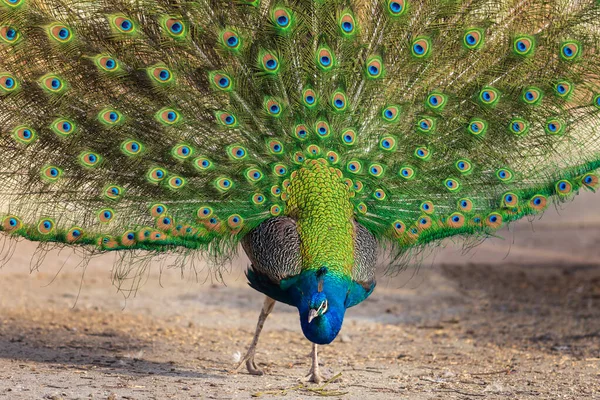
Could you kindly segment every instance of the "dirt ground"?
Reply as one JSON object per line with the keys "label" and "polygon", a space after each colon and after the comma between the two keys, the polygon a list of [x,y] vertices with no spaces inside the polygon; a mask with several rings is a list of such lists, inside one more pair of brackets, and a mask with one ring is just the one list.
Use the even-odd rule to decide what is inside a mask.
{"label": "dirt ground", "polygon": [[227,285],[202,281],[206,274],[162,268],[159,263],[153,265],[147,281],[133,297],[125,298],[111,283],[112,254],[92,261],[83,274],[76,257],[67,251],[49,253],[39,270],[29,274],[35,244],[20,243],[11,259],[0,271],[0,399],[245,399],[254,397],[291,399],[326,396],[348,399],[600,399],[600,197],[588,194],[580,197],[561,211],[549,210],[541,221],[517,223],[500,234],[505,238],[489,240],[464,256],[459,245],[450,244],[424,260],[420,268],[412,267],[392,278],[382,276],[372,297],[348,311],[340,337],[320,351],[322,369],[329,378],[341,374],[341,381],[318,386],[304,381],[309,368],[310,343],[302,336],[296,310],[279,303],[267,321],[257,352],[257,361],[267,374],[261,377],[229,373],[250,342],[263,297],[246,285],[243,270],[248,261],[241,258],[224,278]]}

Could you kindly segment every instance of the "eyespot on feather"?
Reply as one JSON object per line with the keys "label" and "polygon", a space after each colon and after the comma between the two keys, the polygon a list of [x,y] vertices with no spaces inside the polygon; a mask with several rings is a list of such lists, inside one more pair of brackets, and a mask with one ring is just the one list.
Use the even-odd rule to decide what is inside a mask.
{"label": "eyespot on feather", "polygon": [[53,24],[47,27],[46,26],[46,31],[49,38],[54,41],[62,44],[70,42],[73,38],[73,34],[70,28],[64,25],[60,24]]}
{"label": "eyespot on feather", "polygon": [[282,210],[282,208],[278,205],[272,205],[270,209],[270,214],[273,216],[277,216],[281,214]]}
{"label": "eyespot on feather", "polygon": [[575,41],[566,41],[561,44],[560,51],[560,56],[562,60],[569,61],[573,61],[580,57],[582,53],[582,48],[581,44]]}
{"label": "eyespot on feather", "polygon": [[384,137],[380,139],[379,145],[380,149],[384,150],[385,151],[393,151],[395,150],[397,145],[397,141],[395,137],[391,136],[384,136]]}
{"label": "eyespot on feather", "polygon": [[255,205],[261,205],[265,203],[266,199],[264,195],[260,193],[257,193],[252,196],[252,203]]}
{"label": "eyespot on feather", "polygon": [[510,208],[517,207],[519,204],[519,200],[518,196],[514,193],[510,192],[503,194],[502,201],[502,206],[506,208]]}
{"label": "eyespot on feather", "polygon": [[557,82],[554,86],[555,92],[555,94],[561,98],[566,99],[568,99],[573,92],[574,87],[573,83],[563,80]]}
{"label": "eyespot on feather", "polygon": [[247,158],[248,154],[246,148],[240,145],[231,145],[227,147],[226,152],[230,159],[235,160],[242,160]]}
{"label": "eyespot on feather", "polygon": [[49,182],[53,182],[57,180],[62,176],[63,172],[61,169],[55,166],[46,166],[41,169],[41,178]]}
{"label": "eyespot on feather", "polygon": [[136,236],[134,231],[127,231],[121,236],[120,241],[121,245],[124,246],[129,247],[133,246],[136,242]]}
{"label": "eyespot on feather", "polygon": [[341,91],[336,91],[333,95],[331,100],[331,104],[334,110],[338,112],[346,111],[347,107],[347,99],[345,94]]}
{"label": "eyespot on feather", "polygon": [[558,181],[555,186],[555,189],[558,195],[569,195],[572,191],[573,188],[571,183],[567,180],[563,179],[563,180]]}
{"label": "eyespot on feather", "polygon": [[460,189],[460,184],[458,180],[451,178],[449,178],[444,181],[444,185],[446,189],[452,192]]}
{"label": "eyespot on feather", "polygon": [[448,98],[445,94],[441,93],[434,92],[429,95],[426,100],[426,106],[432,110],[434,111],[441,112],[447,104]]}
{"label": "eyespot on feather", "polygon": [[135,34],[137,29],[135,23],[129,18],[123,15],[113,15],[109,17],[109,22],[113,31],[120,34],[131,35]]}
{"label": "eyespot on feather", "polygon": [[171,176],[167,182],[169,187],[170,188],[175,190],[180,189],[186,184],[186,180],[183,177],[179,176],[173,176],[172,178]]}
{"label": "eyespot on feather", "polygon": [[220,177],[215,180],[215,186],[219,191],[224,192],[228,191],[229,190],[233,187],[233,181],[232,181],[228,178],[224,177]]}
{"label": "eyespot on feather", "polygon": [[386,107],[382,110],[382,117],[385,122],[392,123],[397,122],[399,118],[400,109],[399,106],[395,105],[391,105]]}
{"label": "eyespot on feather", "polygon": [[156,219],[156,224],[157,228],[163,231],[167,231],[171,229],[174,225],[174,223],[173,218],[167,215],[162,215],[157,218]]}
{"label": "eyespot on feather", "polygon": [[514,176],[514,175],[512,171],[506,168],[501,168],[496,171],[496,177],[501,181],[505,183],[511,182]]}
{"label": "eyespot on feather", "polygon": [[559,135],[563,134],[565,129],[565,125],[563,121],[557,118],[551,118],[546,121],[545,128],[546,133],[550,135]]}
{"label": "eyespot on feather", "polygon": [[503,219],[502,215],[496,212],[492,212],[486,217],[485,222],[486,226],[492,229],[497,229],[502,226]]}
{"label": "eyespot on feather", "polygon": [[147,176],[149,181],[153,183],[157,183],[162,181],[163,180],[164,180],[167,175],[167,171],[164,169],[159,167],[155,167],[151,169],[150,169]]}
{"label": "eyespot on feather", "polygon": [[513,50],[516,55],[526,57],[532,56],[534,54],[535,44],[535,39],[531,36],[519,36],[514,39],[513,46]]}
{"label": "eyespot on feather", "polygon": [[368,209],[365,203],[361,202],[356,207],[357,211],[361,214],[366,214],[368,210]]}
{"label": "eyespot on feather", "polygon": [[152,217],[156,218],[162,215],[167,212],[167,208],[164,204],[160,203],[156,204],[155,204],[150,207],[150,213]]}
{"label": "eyespot on feather", "polygon": [[468,126],[467,128],[469,132],[473,135],[478,136],[483,136],[487,130],[488,125],[487,122],[481,119],[475,118],[470,121]]}
{"label": "eyespot on feather", "polygon": [[360,181],[355,179],[353,189],[356,193],[360,193],[362,192],[364,188],[364,184]]}
{"label": "eyespot on feather", "polygon": [[417,131],[418,131],[425,134],[429,134],[434,132],[436,127],[436,119],[431,117],[423,117],[419,119],[418,120],[416,125]]}
{"label": "eyespot on feather", "polygon": [[60,136],[65,137],[69,136],[76,131],[76,125],[71,121],[63,118],[59,118],[54,121],[51,126],[52,131]]}
{"label": "eyespot on feather", "polygon": [[421,160],[426,161],[430,159],[431,157],[431,153],[429,149],[425,147],[419,147],[417,148],[416,148],[414,153],[415,157]]}
{"label": "eyespot on feather", "polygon": [[472,172],[472,163],[467,159],[459,159],[455,164],[456,169],[463,174],[468,174]]}
{"label": "eyespot on feather", "polygon": [[352,129],[346,129],[346,130],[342,132],[341,136],[342,142],[345,145],[350,146],[354,144],[356,139],[356,132]]}
{"label": "eyespot on feather", "polygon": [[515,135],[520,136],[524,135],[528,132],[529,128],[529,124],[526,120],[519,118],[516,118],[512,119],[509,125],[509,131]]}
{"label": "eyespot on feather", "polygon": [[473,208],[473,203],[470,199],[466,198],[463,198],[459,200],[457,204],[459,209],[460,209],[464,212],[471,212]]}
{"label": "eyespot on feather", "polygon": [[326,155],[327,160],[332,164],[337,164],[339,160],[339,155],[335,152],[333,151],[329,151]]}
{"label": "eyespot on feather", "polygon": [[236,127],[237,125],[237,121],[236,117],[232,114],[227,112],[221,111],[220,111],[216,113],[217,119],[217,120],[221,125],[226,126],[230,128]]}
{"label": "eyespot on feather", "polygon": [[597,189],[599,186],[599,179],[597,175],[593,173],[586,173],[581,179],[581,183],[586,187],[593,190]]}
{"label": "eyespot on feather", "polygon": [[496,89],[492,87],[486,87],[481,90],[481,91],[479,95],[479,99],[482,104],[486,106],[495,106],[498,102],[500,98],[500,92]]}
{"label": "eyespot on feather", "polygon": [[89,152],[84,152],[80,154],[79,159],[81,163],[84,167],[91,168],[97,167],[101,162],[102,161],[102,157],[96,153],[87,151]]}
{"label": "eyespot on feather", "polygon": [[540,211],[545,209],[547,205],[547,198],[544,196],[539,194],[534,196],[533,196],[529,203],[530,207],[536,211]]}
{"label": "eyespot on feather", "polygon": [[53,232],[55,225],[54,221],[50,219],[46,218],[39,220],[37,227],[38,232],[43,235],[47,235]]}
{"label": "eyespot on feather", "polygon": [[408,166],[404,166],[400,168],[399,173],[400,176],[405,179],[408,180],[414,179],[415,176],[415,172],[414,168]]}
{"label": "eyespot on feather", "polygon": [[539,88],[535,87],[529,87],[525,89],[524,89],[521,97],[524,102],[529,105],[539,105],[543,96],[543,92]]}
{"label": "eyespot on feather", "polygon": [[3,42],[11,45],[17,43],[21,39],[21,35],[19,31],[13,27],[5,25],[6,26],[0,26],[0,42]]}
{"label": "eyespot on feather", "polygon": [[311,88],[306,88],[303,92],[303,101],[305,106],[310,109],[314,108],[317,104],[318,102],[318,98],[316,92]]}
{"label": "eyespot on feather", "polygon": [[27,145],[33,143],[37,138],[37,132],[28,126],[22,125],[13,129],[12,134],[13,138],[18,142]]}
{"label": "eyespot on feather", "polygon": [[294,137],[299,140],[302,141],[306,139],[308,135],[308,130],[305,124],[300,124],[296,126],[294,130]]}
{"label": "eyespot on feather", "polygon": [[175,158],[181,160],[185,160],[189,158],[193,155],[194,151],[193,150],[189,145],[182,143],[180,143],[173,147],[171,151],[171,155]]}
{"label": "eyespot on feather", "polygon": [[65,236],[67,243],[74,243],[81,239],[83,237],[84,233],[83,229],[77,226],[76,226],[69,229]]}
{"label": "eyespot on feather", "polygon": [[267,142],[267,145],[268,149],[271,154],[279,155],[283,154],[284,150],[284,147],[281,141],[273,139]]}
{"label": "eyespot on feather", "polygon": [[411,50],[412,56],[418,59],[423,59],[428,57],[431,53],[431,41],[428,37],[422,36],[416,38],[412,43]]}
{"label": "eyespot on feather", "polygon": [[120,125],[123,121],[123,116],[118,110],[112,109],[104,109],[99,112],[97,117],[98,121],[102,124],[106,126],[115,126]]}
{"label": "eyespot on feather", "polygon": [[273,52],[260,52],[259,57],[260,65],[263,71],[269,74],[276,74],[280,69],[280,64],[279,59]]}
{"label": "eyespot on feather", "polygon": [[388,0],[387,5],[387,10],[391,16],[396,17],[398,17],[402,15],[406,12],[406,1],[404,0]]}
{"label": "eyespot on feather", "polygon": [[326,47],[322,46],[316,51],[316,62],[318,67],[322,70],[327,71],[332,69],[335,64],[335,59],[330,49]]}
{"label": "eyespot on feather", "polygon": [[373,194],[373,197],[374,199],[382,201],[386,199],[386,193],[381,189],[376,189]]}
{"label": "eyespot on feather", "polygon": [[254,183],[260,181],[264,176],[264,174],[257,168],[254,167],[246,169],[246,170],[244,174],[246,178],[249,182]]}
{"label": "eyespot on feather", "polygon": [[143,147],[141,143],[134,140],[125,140],[121,145],[121,150],[125,155],[130,156],[134,156],[139,154],[143,152]]}
{"label": "eyespot on feather", "polygon": [[227,73],[218,71],[213,71],[209,73],[209,81],[214,89],[227,92],[233,90],[233,81],[231,77]]}
{"label": "eyespot on feather", "polygon": [[52,74],[48,74],[41,77],[39,81],[40,86],[47,92],[52,93],[60,93],[65,91],[67,87],[63,80],[59,76]]}
{"label": "eyespot on feather", "polygon": [[108,185],[110,186],[106,186],[103,190],[104,197],[105,197],[110,200],[116,200],[120,199],[123,195],[125,191],[122,187],[115,185]]}
{"label": "eyespot on feather", "polygon": [[430,228],[432,225],[432,221],[430,217],[428,216],[421,216],[417,222],[417,226],[420,230],[424,230]]}
{"label": "eyespot on feather", "polygon": [[313,144],[308,146],[307,151],[310,156],[315,157],[319,156],[321,154],[321,150],[319,146]]}
{"label": "eyespot on feather", "polygon": [[264,102],[264,107],[266,111],[270,116],[274,117],[278,117],[281,115],[283,108],[281,102],[274,98],[267,97]]}
{"label": "eyespot on feather", "polygon": [[226,49],[235,51],[239,50],[242,44],[241,38],[236,31],[230,29],[226,29],[221,32],[220,36],[221,42]]}
{"label": "eyespot on feather", "polygon": [[270,191],[272,196],[276,197],[280,197],[281,193],[281,188],[277,185],[275,185],[271,187]]}
{"label": "eyespot on feather", "polygon": [[109,223],[114,217],[114,211],[111,209],[106,208],[99,211],[97,215],[98,215],[98,218],[101,223]]}
{"label": "eyespot on feather", "polygon": [[294,19],[291,11],[286,8],[282,7],[277,7],[272,10],[271,15],[271,20],[274,27],[281,32],[285,32],[289,31],[293,24]]}
{"label": "eyespot on feather", "polygon": [[163,28],[168,35],[173,38],[178,39],[185,37],[187,33],[187,27],[185,23],[181,19],[174,17],[167,17],[162,19],[162,24]]}
{"label": "eyespot on feather", "polygon": [[355,19],[353,15],[350,11],[344,11],[341,15],[339,19],[339,25],[341,33],[345,37],[352,37],[356,32],[356,24]]}
{"label": "eyespot on feather", "polygon": [[367,77],[373,79],[381,78],[384,74],[384,67],[383,62],[381,57],[377,56],[372,56],[367,59],[366,68]]}
{"label": "eyespot on feather", "polygon": [[4,217],[2,221],[2,230],[5,232],[13,232],[21,228],[22,224],[19,218],[13,215],[9,215],[5,217]]}
{"label": "eyespot on feather", "polygon": [[158,66],[149,67],[147,70],[148,75],[152,80],[154,82],[160,85],[164,85],[172,83],[174,81],[174,77],[172,71],[164,65],[156,65]]}
{"label": "eyespot on feather", "polygon": [[484,34],[483,30],[479,29],[468,29],[464,34],[462,44],[469,50],[474,50],[478,49],[482,47],[484,43]]}
{"label": "eyespot on feather", "polygon": [[395,235],[398,236],[402,235],[405,231],[406,230],[406,226],[403,221],[399,220],[395,220],[392,224],[392,226],[394,230]]}
{"label": "eyespot on feather", "polygon": [[20,86],[19,81],[15,77],[15,76],[9,73],[0,73],[0,94],[9,94],[16,91]]}
{"label": "eyespot on feather", "polygon": [[362,169],[362,165],[359,161],[355,160],[347,163],[347,165],[346,170],[351,173],[356,174],[360,173]]}
{"label": "eyespot on feather", "polygon": [[286,175],[288,171],[286,166],[282,164],[275,164],[272,169],[274,174],[281,177]]}
{"label": "eyespot on feather", "polygon": [[328,122],[323,120],[318,120],[315,126],[315,132],[317,133],[318,137],[323,138],[329,137],[331,132],[330,129]]}
{"label": "eyespot on feather", "polygon": [[205,157],[200,156],[194,159],[193,164],[196,169],[200,171],[204,171],[212,168],[214,166],[213,165],[212,161]]}
{"label": "eyespot on feather", "polygon": [[384,169],[382,165],[377,163],[374,163],[370,165],[368,170],[369,174],[375,177],[382,177],[384,173]]}
{"label": "eyespot on feather", "polygon": [[172,108],[164,108],[160,110],[155,114],[155,119],[160,123],[166,126],[171,126],[176,124],[180,121],[181,117],[180,113],[176,110]]}
{"label": "eyespot on feather", "polygon": [[238,214],[234,214],[230,216],[229,215],[227,222],[228,225],[230,229],[236,230],[242,227],[244,223],[244,221],[242,217]]}
{"label": "eyespot on feather", "polygon": [[94,61],[97,67],[101,70],[105,72],[115,72],[120,69],[120,65],[118,61],[109,55],[104,55],[102,54],[95,57]]}
{"label": "eyespot on feather", "polygon": [[422,203],[421,203],[420,207],[421,211],[425,212],[427,214],[432,214],[434,211],[434,206],[432,202],[430,201],[426,201]]}
{"label": "eyespot on feather", "polygon": [[464,226],[465,222],[465,217],[461,213],[455,212],[449,216],[447,222],[448,226],[449,226],[456,229],[456,228],[460,228]]}

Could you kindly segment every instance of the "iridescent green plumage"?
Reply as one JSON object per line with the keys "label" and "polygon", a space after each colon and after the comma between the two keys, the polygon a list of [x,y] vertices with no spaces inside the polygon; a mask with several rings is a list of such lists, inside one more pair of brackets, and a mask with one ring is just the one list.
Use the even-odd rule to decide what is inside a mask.
{"label": "iridescent green plumage", "polygon": [[[277,0],[230,3],[211,0],[188,2],[149,0],[0,0],[0,145],[2,149],[0,211],[0,229],[8,235],[85,247],[92,252],[143,249],[158,253],[198,251],[228,257],[247,234],[271,217],[295,217],[307,250],[326,233],[305,226],[331,225],[340,246],[330,254],[315,247],[302,253],[305,269],[318,270],[326,257],[340,276],[352,277],[357,257],[351,238],[357,234],[353,219],[400,255],[450,236],[485,237],[510,221],[543,211],[550,203],[564,201],[582,189],[597,189],[600,155],[600,2],[596,1],[432,1]],[[326,193],[337,193],[335,203],[320,205],[303,221],[304,204],[327,199]]]}

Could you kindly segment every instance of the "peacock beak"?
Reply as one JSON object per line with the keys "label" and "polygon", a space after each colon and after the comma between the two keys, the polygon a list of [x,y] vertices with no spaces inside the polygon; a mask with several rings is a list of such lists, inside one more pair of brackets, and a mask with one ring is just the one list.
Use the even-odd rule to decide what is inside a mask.
{"label": "peacock beak", "polygon": [[315,318],[319,315],[319,311],[314,309],[310,309],[309,311],[308,318],[308,323],[310,324],[314,318]]}

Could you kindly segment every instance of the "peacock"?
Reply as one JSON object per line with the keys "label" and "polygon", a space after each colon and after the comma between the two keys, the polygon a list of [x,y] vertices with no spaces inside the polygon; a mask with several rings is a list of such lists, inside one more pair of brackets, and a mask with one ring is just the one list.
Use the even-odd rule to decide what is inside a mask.
{"label": "peacock", "polygon": [[252,263],[246,272],[249,285],[266,296],[252,343],[237,370],[245,365],[251,374],[263,374],[253,359],[264,322],[277,301],[297,308],[303,334],[312,344],[311,381],[322,382],[316,346],[331,343],[340,331],[346,310],[364,301],[374,291],[378,248],[390,253],[389,269],[396,272],[404,260],[451,237],[471,243],[487,238],[511,221],[540,214],[550,205],[568,200],[582,189],[597,189],[600,164],[600,1],[592,0],[167,0],[0,0],[0,229],[6,238],[36,240],[47,245],[75,247],[92,254],[111,251],[129,255],[131,262],[149,256],[176,253],[184,265],[194,254],[225,261],[242,246]]}

